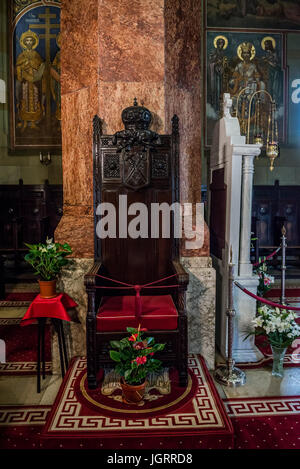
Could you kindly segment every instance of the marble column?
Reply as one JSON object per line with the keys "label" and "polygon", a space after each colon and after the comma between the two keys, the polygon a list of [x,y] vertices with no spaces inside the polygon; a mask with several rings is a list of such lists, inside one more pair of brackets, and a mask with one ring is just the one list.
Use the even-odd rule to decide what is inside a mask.
{"label": "marble column", "polygon": [[250,261],[251,228],[252,200],[254,165],[253,163],[255,155],[254,151],[252,155],[243,155],[242,168],[242,194],[241,198],[240,237],[239,267],[239,276],[252,276],[252,265]]}
{"label": "marble column", "polygon": [[92,118],[97,113],[103,122],[103,133],[111,134],[122,129],[121,113],[124,108],[132,104],[135,97],[153,112],[154,118],[152,129],[163,134],[165,125],[164,46],[164,0],[135,0],[129,4],[126,0],[86,0],[82,9],[82,2],[75,0],[63,0],[61,15],[61,60],[62,72],[61,76],[62,96],[62,146],[64,205],[64,213],[55,234],[57,240],[71,242],[75,258],[92,258],[94,245],[93,194],[92,180],[93,172],[92,139]]}

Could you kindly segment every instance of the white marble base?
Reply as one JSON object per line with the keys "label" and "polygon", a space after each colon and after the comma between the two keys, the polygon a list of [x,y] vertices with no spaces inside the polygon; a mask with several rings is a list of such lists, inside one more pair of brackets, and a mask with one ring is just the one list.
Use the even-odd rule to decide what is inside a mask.
{"label": "white marble base", "polygon": [[[235,285],[233,288],[233,304],[235,311],[233,330],[233,357],[236,362],[258,362],[263,356],[259,350],[255,345],[255,338],[254,334],[245,340],[248,331],[253,329],[252,321],[256,316],[256,300],[246,294]],[[217,345],[222,356],[226,359],[227,355],[228,333],[228,319],[226,313],[228,306],[228,269],[223,267],[222,263],[218,258],[213,258],[214,265],[217,273],[217,305],[216,312],[217,334]],[[244,288],[248,289],[251,293],[257,294],[258,277],[254,275],[240,277],[236,273],[237,269],[235,265],[234,274],[234,280],[241,284]]]}
{"label": "white marble base", "polygon": [[[253,334],[245,340],[245,337],[248,331],[253,330],[252,320],[255,319],[256,313],[256,300],[250,297],[236,286],[235,285],[233,299],[236,312],[234,327],[233,346],[233,358],[238,362],[256,362],[263,358],[262,354],[255,345],[255,337]],[[236,281],[252,293],[257,294],[258,279],[255,275],[247,278],[243,278],[239,277],[235,278]]]}
{"label": "white marble base", "polygon": [[[57,286],[57,291],[64,291],[79,305],[75,308],[67,311],[72,319],[70,323],[63,320],[63,324],[69,360],[73,357],[78,355],[81,356],[86,356],[86,325],[87,297],[84,284],[84,276],[90,269],[93,265],[94,261],[93,259],[72,259],[72,263],[64,268],[60,279]],[[56,333],[53,335],[52,346],[53,373],[60,374],[60,364],[58,342]]]}
{"label": "white marble base", "polygon": [[215,270],[212,266],[212,261],[210,257],[186,257],[181,259],[183,265],[189,273],[190,279],[187,294],[188,333],[189,347],[189,352],[194,353],[199,353],[205,358],[208,368],[212,370],[215,366],[215,301],[216,279]]}

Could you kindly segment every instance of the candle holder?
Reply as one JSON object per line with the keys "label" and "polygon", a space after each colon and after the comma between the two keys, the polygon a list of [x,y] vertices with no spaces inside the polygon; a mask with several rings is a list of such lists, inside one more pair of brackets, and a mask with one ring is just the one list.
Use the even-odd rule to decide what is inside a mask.
{"label": "candle holder", "polygon": [[[239,120],[242,135],[246,135],[246,143],[250,144],[250,124],[253,123],[252,143],[265,145],[266,154],[270,161],[270,171],[273,171],[274,167],[274,162],[279,154],[278,131],[278,126],[276,118],[276,104],[270,93],[265,90],[258,90],[251,94],[246,92],[251,90],[249,87],[244,87],[239,93],[237,97],[236,108],[236,116]],[[267,121],[265,117],[267,113],[263,104],[262,98],[265,94],[268,97],[270,105]],[[252,117],[252,109],[253,101],[255,104],[254,114]],[[239,103],[241,99],[241,109],[240,111]],[[245,96],[248,103],[247,107],[246,105]]]}
{"label": "candle holder", "polygon": [[51,164],[51,155],[49,151],[47,154],[48,155],[43,155],[41,151],[39,155],[40,163],[46,166],[49,166],[47,165]]}
{"label": "candle holder", "polygon": [[284,305],[286,304],[285,287],[285,283],[286,263],[286,250],[287,246],[286,239],[286,231],[285,226],[282,226],[281,233],[282,234],[281,241],[282,239],[281,246],[282,259],[281,262],[281,292],[280,303]]}

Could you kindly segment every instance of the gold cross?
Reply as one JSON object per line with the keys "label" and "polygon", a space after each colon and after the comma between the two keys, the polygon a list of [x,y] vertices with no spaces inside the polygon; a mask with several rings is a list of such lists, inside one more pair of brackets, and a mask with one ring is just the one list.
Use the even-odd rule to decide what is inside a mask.
{"label": "gold cross", "polygon": [[30,24],[28,29],[44,29],[45,33],[39,34],[39,38],[45,39],[46,65],[45,71],[46,79],[46,118],[47,124],[50,124],[51,112],[51,108],[50,77],[51,58],[50,55],[50,39],[56,38],[56,34],[51,34],[51,28],[60,28],[60,24],[55,24],[50,22],[51,19],[56,19],[56,14],[50,12],[49,7],[45,7],[45,14],[38,14],[39,18],[45,19],[45,23],[41,24]]}

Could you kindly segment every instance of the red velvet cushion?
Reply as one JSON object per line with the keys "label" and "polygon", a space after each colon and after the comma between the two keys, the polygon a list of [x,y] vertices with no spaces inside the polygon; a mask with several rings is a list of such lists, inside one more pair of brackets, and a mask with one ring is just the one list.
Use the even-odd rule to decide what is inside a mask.
{"label": "red velvet cushion", "polygon": [[172,330],[177,329],[177,322],[178,314],[176,308],[170,295],[164,295],[162,296],[141,296],[142,308],[142,312],[140,317],[136,319],[135,312],[135,296],[127,296],[103,297],[102,303],[97,314],[97,331],[126,331],[126,327],[138,327],[140,322],[141,326],[150,330]]}

